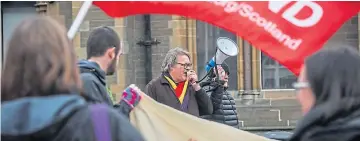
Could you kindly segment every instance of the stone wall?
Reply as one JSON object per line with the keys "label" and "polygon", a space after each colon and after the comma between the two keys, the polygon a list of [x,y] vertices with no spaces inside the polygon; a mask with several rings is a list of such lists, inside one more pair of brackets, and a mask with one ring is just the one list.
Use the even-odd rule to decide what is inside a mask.
{"label": "stone wall", "polygon": [[169,51],[171,42],[171,38],[173,34],[173,31],[170,25],[172,20],[172,16],[160,15],[152,15],[150,16],[151,22],[151,34],[152,38],[154,38],[160,41],[161,43],[152,47],[152,55],[151,53],[152,58],[151,62],[152,66],[152,77],[155,78],[159,76],[161,72],[161,67],[162,61],[165,57],[166,53]]}

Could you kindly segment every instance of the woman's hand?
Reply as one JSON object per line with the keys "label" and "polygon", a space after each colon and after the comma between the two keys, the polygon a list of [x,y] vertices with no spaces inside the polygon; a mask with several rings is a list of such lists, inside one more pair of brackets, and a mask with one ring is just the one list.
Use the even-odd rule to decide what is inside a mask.
{"label": "woman's hand", "polygon": [[[219,79],[221,80],[225,80],[225,76],[226,74],[225,70],[220,66],[222,65],[219,65],[216,67],[219,74]],[[214,74],[216,74],[216,70],[214,68]]]}
{"label": "woman's hand", "polygon": [[[216,67],[219,75],[219,79],[225,82],[224,85],[224,87],[228,87],[228,77],[225,71],[221,66],[222,65],[219,65]],[[214,72],[216,75],[216,71],[214,68]]]}

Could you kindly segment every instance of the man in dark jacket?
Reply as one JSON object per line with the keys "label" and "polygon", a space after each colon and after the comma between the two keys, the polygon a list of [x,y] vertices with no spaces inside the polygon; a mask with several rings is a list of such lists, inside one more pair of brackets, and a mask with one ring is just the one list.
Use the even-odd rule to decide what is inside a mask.
{"label": "man in dark jacket", "polygon": [[217,67],[218,72],[220,81],[215,81],[216,75],[214,68],[213,68],[209,71],[211,71],[209,75],[210,81],[211,82],[208,89],[209,89],[208,93],[210,93],[210,96],[213,103],[213,108],[214,110],[212,114],[203,116],[202,117],[209,120],[221,123],[237,128],[239,128],[238,116],[237,114],[235,101],[234,99],[226,90],[228,87],[228,77],[230,73],[229,71],[229,67],[224,63],[220,66],[219,64]]}
{"label": "man in dark jacket", "polygon": [[105,75],[106,77],[105,71],[102,70],[99,65],[95,62],[90,61],[86,60],[82,60],[78,62],[78,66],[80,67],[81,76],[84,86],[84,90],[87,96],[94,100],[98,102],[103,102],[107,104],[112,105],[113,103],[109,94],[107,91],[106,82]]}
{"label": "man in dark jacket", "polygon": [[169,51],[166,56],[163,62],[162,67],[162,74],[157,78],[153,80],[147,84],[146,89],[146,93],[155,100],[161,103],[169,106],[183,112],[188,113],[192,115],[197,116],[208,114],[211,114],[213,110],[212,102],[205,92],[200,86],[197,82],[197,76],[195,71],[190,70],[192,65],[190,61],[190,57],[188,52],[180,48],[174,48]]}
{"label": "man in dark jacket", "polygon": [[80,68],[81,76],[83,83],[84,93],[90,102],[95,103],[104,103],[110,106],[113,106],[122,113],[128,116],[131,109],[128,105],[121,102],[119,103],[114,102],[111,94],[106,83],[106,75],[113,75],[116,70],[117,64],[121,51],[120,40],[116,32],[112,29],[108,27],[103,26],[94,29],[90,34],[87,43],[87,60],[82,60],[77,63]]}
{"label": "man in dark jacket", "polygon": [[80,68],[81,76],[82,82],[83,80],[84,86],[85,94],[89,97],[98,102],[105,103],[109,105],[113,105],[112,97],[109,93],[107,84],[105,79],[106,75],[113,75],[116,70],[117,64],[121,51],[120,40],[116,32],[112,29],[108,27],[103,26],[94,29],[90,34],[87,41],[87,60],[79,61],[78,65]]}

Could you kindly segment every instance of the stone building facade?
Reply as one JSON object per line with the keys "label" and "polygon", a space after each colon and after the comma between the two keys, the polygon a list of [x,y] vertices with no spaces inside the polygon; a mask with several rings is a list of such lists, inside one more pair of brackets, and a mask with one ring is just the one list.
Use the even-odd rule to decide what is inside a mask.
{"label": "stone building facade", "polygon": [[[119,69],[114,76],[109,76],[107,80],[117,99],[119,98],[123,89],[130,84],[135,83],[143,90],[146,84],[146,64],[151,62],[151,74],[152,78],[159,77],[162,60],[169,49],[176,47],[182,47],[186,49],[191,53],[191,57],[194,67],[193,69],[199,73],[199,77],[203,77],[205,64],[213,55],[216,49],[215,40],[221,36],[229,37],[238,43],[239,53],[238,57],[232,57],[226,60],[231,69],[230,82],[230,88],[231,92],[237,100],[238,113],[244,129],[292,129],[296,122],[301,116],[299,105],[295,99],[295,93],[290,84],[297,79],[285,68],[273,60],[264,55],[258,50],[245,41],[233,34],[203,22],[178,16],[168,15],[150,15],[151,27],[151,37],[161,42],[151,47],[151,61],[147,60],[144,56],[148,53],[145,47],[138,44],[138,42],[144,39],[145,25],[144,15],[136,15],[123,18],[118,18],[114,19],[109,17],[97,7],[92,6],[80,28],[73,40],[73,45],[80,60],[86,58],[86,41],[90,31],[96,27],[104,25],[109,26],[116,30],[120,37],[124,48],[124,55],[121,56]],[[82,2],[78,1],[62,1],[60,2],[37,2],[37,13],[49,15],[56,19],[69,29],[77,14]],[[359,16],[355,16],[346,22],[330,40],[324,46],[329,47],[339,44],[348,44],[360,49],[359,40]]]}

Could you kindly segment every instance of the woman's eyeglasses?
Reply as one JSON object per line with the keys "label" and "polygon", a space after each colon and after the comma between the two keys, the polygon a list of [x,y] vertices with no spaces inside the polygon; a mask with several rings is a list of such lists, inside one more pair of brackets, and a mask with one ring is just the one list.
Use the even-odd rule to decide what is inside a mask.
{"label": "woman's eyeglasses", "polygon": [[297,82],[293,83],[293,88],[296,90],[298,90],[310,87],[310,84],[307,82]]}

